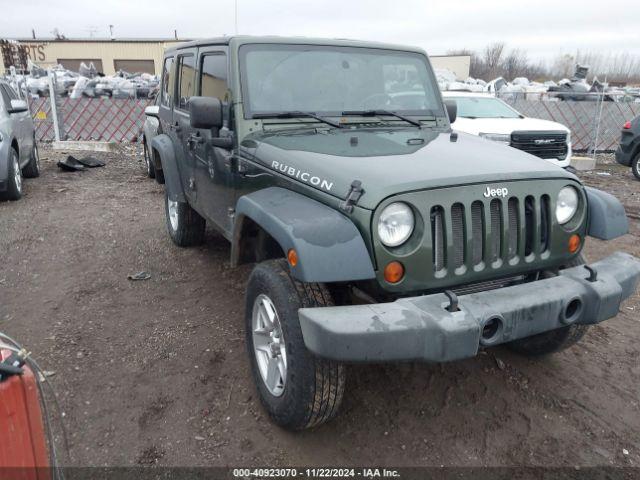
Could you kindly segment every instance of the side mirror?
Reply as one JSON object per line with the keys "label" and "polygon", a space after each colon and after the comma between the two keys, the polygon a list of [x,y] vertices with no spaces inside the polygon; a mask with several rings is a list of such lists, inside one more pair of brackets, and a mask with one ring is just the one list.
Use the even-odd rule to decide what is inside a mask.
{"label": "side mirror", "polygon": [[155,105],[150,105],[152,106],[147,106],[144,111],[145,115],[157,118],[159,118],[159,106]]}
{"label": "side mirror", "polygon": [[456,101],[451,99],[447,99],[446,101],[445,99],[445,105],[449,119],[450,123],[454,123],[457,117],[457,103]]}
{"label": "side mirror", "polygon": [[189,100],[190,124],[192,128],[203,129],[221,128],[223,125],[223,109],[222,102],[217,98],[212,97],[193,96]]}
{"label": "side mirror", "polygon": [[13,113],[17,113],[24,112],[28,111],[28,107],[26,101],[22,100],[13,99],[10,103],[10,108],[8,109],[8,113],[12,114]]}

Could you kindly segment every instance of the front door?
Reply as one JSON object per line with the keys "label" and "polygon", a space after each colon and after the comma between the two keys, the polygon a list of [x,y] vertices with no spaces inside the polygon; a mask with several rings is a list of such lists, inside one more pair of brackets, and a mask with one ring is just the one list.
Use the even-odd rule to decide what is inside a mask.
{"label": "front door", "polygon": [[190,144],[195,158],[195,170],[196,188],[198,192],[198,207],[208,218],[213,221],[226,236],[230,238],[232,227],[232,210],[234,206],[234,199],[235,175],[233,167],[233,155],[232,151],[211,145],[210,139],[214,136],[231,136],[233,132],[229,117],[230,95],[227,82],[228,76],[228,60],[226,47],[221,46],[201,47],[198,53],[198,77],[196,95],[219,98],[223,104],[224,110],[224,126],[218,131],[199,129],[193,132],[194,136]]}

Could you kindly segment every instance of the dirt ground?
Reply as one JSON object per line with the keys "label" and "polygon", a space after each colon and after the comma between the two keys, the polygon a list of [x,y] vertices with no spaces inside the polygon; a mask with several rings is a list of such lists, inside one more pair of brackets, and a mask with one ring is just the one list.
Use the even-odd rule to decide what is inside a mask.
{"label": "dirt ground", "polygon": [[[345,401],[338,419],[315,430],[294,434],[273,426],[261,408],[251,381],[243,337],[243,293],[250,267],[230,270],[228,243],[212,231],[201,248],[181,249],[172,244],[165,230],[162,186],[145,177],[139,155],[130,146],[121,153],[96,155],[108,161],[106,167],[79,173],[63,173],[54,164],[62,155],[42,148],[43,170],[41,178],[26,181],[26,196],[19,202],[0,202],[0,329],[26,345],[50,376],[62,408],[70,446],[69,465],[185,465],[285,466],[292,465],[569,466],[640,466],[640,298],[637,294],[624,305],[618,317],[592,328],[580,345],[552,357],[533,361],[499,348],[484,351],[476,358],[443,365],[410,364],[350,367]],[[596,260],[618,249],[640,256],[640,185],[628,170],[612,163],[610,157],[594,172],[580,175],[585,181],[621,197],[631,216],[631,234],[609,243],[589,239],[586,258]],[[151,273],[150,280],[133,282],[126,277],[141,270]]]}

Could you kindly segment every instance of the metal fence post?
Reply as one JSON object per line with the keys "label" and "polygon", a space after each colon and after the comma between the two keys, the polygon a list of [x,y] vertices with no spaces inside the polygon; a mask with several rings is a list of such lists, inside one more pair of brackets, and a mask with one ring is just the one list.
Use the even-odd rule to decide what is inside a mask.
{"label": "metal fence post", "polygon": [[54,72],[50,71],[48,75],[49,97],[51,109],[51,114],[53,118],[54,131],[55,141],[60,143],[61,137],[60,132],[60,128],[57,109],[56,100],[55,86],[54,81]]}

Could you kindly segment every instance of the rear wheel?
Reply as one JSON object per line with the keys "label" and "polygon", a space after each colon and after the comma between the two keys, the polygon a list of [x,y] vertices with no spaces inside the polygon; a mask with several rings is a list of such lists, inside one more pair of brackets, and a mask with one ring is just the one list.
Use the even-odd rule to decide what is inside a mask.
{"label": "rear wheel", "polygon": [[28,164],[23,168],[22,172],[25,178],[37,178],[40,174],[40,162],[37,142],[36,142],[34,138],[34,145],[30,159]]}
{"label": "rear wheel", "polygon": [[19,200],[22,196],[22,184],[23,182],[21,170],[19,166],[19,159],[18,154],[14,148],[10,148],[8,161],[7,184],[7,188],[5,192],[1,194],[3,199],[10,200]]}
{"label": "rear wheel", "polygon": [[631,165],[632,171],[636,178],[640,180],[640,151],[634,158]]}
{"label": "rear wheel", "polygon": [[144,158],[146,169],[147,176],[150,178],[155,178],[156,174],[155,173],[155,168],[153,163],[147,143],[146,138],[143,142]]}
{"label": "rear wheel", "polygon": [[167,191],[165,188],[165,212],[167,228],[171,238],[176,245],[183,247],[193,246],[201,244],[204,239],[206,224],[206,220],[190,207],[188,203],[170,199]]}
{"label": "rear wheel", "polygon": [[261,402],[274,422],[287,429],[298,430],[317,426],[333,418],[337,413],[343,397],[345,382],[345,367],[339,363],[315,357],[305,346],[298,316],[298,309],[304,307],[320,307],[333,305],[332,298],[324,285],[315,283],[301,283],[291,276],[286,261],[281,259],[267,261],[259,264],[254,268],[248,283],[245,308],[246,342],[254,379]]}
{"label": "rear wheel", "polygon": [[[517,353],[527,356],[542,356],[561,351],[574,345],[579,342],[587,331],[589,327],[588,325],[570,325],[507,343],[506,346]],[[584,258],[581,253],[564,267],[569,268],[585,264]]]}

